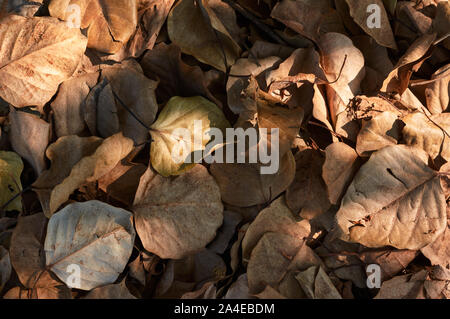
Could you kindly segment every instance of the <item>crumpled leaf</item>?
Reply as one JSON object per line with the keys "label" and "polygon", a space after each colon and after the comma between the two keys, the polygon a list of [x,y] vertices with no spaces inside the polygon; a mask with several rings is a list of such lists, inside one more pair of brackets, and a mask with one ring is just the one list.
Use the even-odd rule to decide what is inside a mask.
{"label": "crumpled leaf", "polygon": [[138,57],[146,50],[152,50],[163,25],[175,0],[140,0],[138,3],[138,23],[136,32],[131,37],[127,44],[123,49],[125,56]]}
{"label": "crumpled leaf", "polygon": [[137,232],[146,250],[155,254],[162,258],[180,259],[196,252],[203,248],[215,237],[217,229],[221,226],[223,219],[223,206],[220,200],[220,192],[217,184],[202,165],[197,164],[189,171],[174,178],[168,178],[158,175],[149,168],[142,177],[135,198],[133,209],[135,216],[135,223]]}
{"label": "crumpled leaf", "polygon": [[403,56],[399,60],[385,80],[381,89],[382,92],[391,92],[398,93],[401,95],[405,92],[408,87],[412,73],[418,70],[422,64],[423,60],[427,58],[426,54],[436,38],[436,33],[431,34],[425,34],[416,39],[411,45]]}
{"label": "crumpled leaf", "polygon": [[[21,197],[19,196],[13,200],[9,204],[8,202],[16,195],[21,192],[22,188],[20,177],[23,170],[23,163],[20,157],[16,153],[12,152],[0,151],[0,206],[5,210],[13,210],[22,211],[22,206]],[[4,208],[3,206],[7,204]]]}
{"label": "crumpled leaf", "polygon": [[249,88],[252,89],[255,84],[251,82],[251,77],[254,77],[257,82],[259,87],[264,88],[265,84],[264,77],[267,73],[270,70],[276,66],[281,62],[280,58],[273,56],[259,59],[238,59],[235,64],[231,67],[230,72],[233,75],[228,78],[226,89],[227,89],[227,98],[228,106],[234,114],[240,114],[246,111],[252,113],[256,111],[254,99],[250,98],[246,93]]}
{"label": "crumpled leaf", "polygon": [[351,181],[351,179],[357,170],[357,162],[358,156],[353,148],[342,142],[337,142],[329,145],[325,150],[325,160],[322,167],[322,177],[327,187],[328,195],[329,199],[332,204],[337,204],[347,187]]}
{"label": "crumpled leaf", "polygon": [[[70,204],[50,218],[47,229],[47,233],[44,246],[45,250],[47,267],[68,285],[77,285],[76,289],[89,290],[104,285],[113,283],[124,269],[130,257],[134,245],[135,233],[132,223],[132,213],[96,200],[86,202]],[[71,282],[72,270],[67,269],[72,264],[80,267],[80,283]]]}
{"label": "crumpled leaf", "polygon": [[402,120],[405,124],[402,132],[405,144],[417,147],[425,150],[432,159],[436,159],[439,155],[447,161],[450,161],[450,113],[445,113],[437,114],[427,117],[424,113],[417,112],[406,115]]}
{"label": "crumpled leaf", "polygon": [[[98,51],[108,53],[116,53],[129,39],[135,31],[137,24],[137,0],[131,0],[124,1],[118,0],[71,0],[67,1],[53,0],[49,3],[49,12],[51,16],[70,22],[76,27],[79,22],[81,29],[87,29],[88,42],[87,46]],[[79,17],[73,15],[78,13],[73,9],[72,5],[79,5]]]}
{"label": "crumpled leaf", "polygon": [[[156,120],[151,127],[151,135],[154,141],[152,142],[150,154],[152,166],[158,173],[164,176],[177,175],[189,169],[195,165],[193,161],[189,164],[182,162],[177,164],[173,157],[174,150],[186,148],[191,153],[204,150],[206,145],[212,137],[205,133],[211,128],[218,128],[224,131],[226,127],[230,126],[222,112],[215,104],[200,96],[186,98],[180,97],[172,97],[163,109]],[[177,135],[174,131],[181,128],[187,129],[190,133],[189,140],[186,140],[187,137]],[[201,121],[201,130],[196,131],[195,121]],[[195,134],[202,137],[202,141],[196,141]]]}
{"label": "crumpled leaf", "polygon": [[342,200],[340,208],[336,215],[337,232],[342,239],[353,242],[358,242],[368,247],[379,247],[388,245],[401,249],[419,249],[434,241],[445,229],[447,216],[445,199],[438,174],[427,166],[427,156],[425,152],[419,149],[401,145],[386,147],[374,153],[367,163],[363,165],[355,177]]}
{"label": "crumpled leaf", "polygon": [[263,235],[268,232],[273,232],[286,234],[298,239],[303,239],[309,236],[311,231],[311,227],[308,220],[302,219],[298,217],[287,207],[285,197],[283,195],[271,203],[271,205],[261,211],[256,218],[250,225],[246,232],[242,242],[242,256],[244,261],[248,261],[251,253],[254,248]]}
{"label": "crumpled leaf", "polygon": [[261,238],[252,251],[247,268],[247,272],[249,289],[252,294],[257,294],[263,291],[267,286],[271,286],[278,291],[285,297],[306,297],[303,291],[295,278],[294,273],[314,265],[321,265],[320,260],[306,244],[304,240],[282,233],[266,232]]}
{"label": "crumpled leaf", "polygon": [[[393,49],[398,49],[390,25],[389,21],[388,16],[384,8],[383,2],[380,0],[346,0],[347,3],[350,9],[350,14],[353,18],[356,23],[379,44]],[[368,19],[370,15],[375,13],[368,10],[370,5],[377,5],[380,10],[374,12],[380,14],[376,17],[380,20],[380,27],[376,26],[371,28],[368,24]]]}
{"label": "crumpled leaf", "polygon": [[[330,85],[341,99],[345,106],[358,92],[360,83],[364,76],[364,57],[359,49],[356,48],[350,38],[342,34],[333,32],[328,32],[320,38],[319,46],[321,54],[321,65],[328,81],[332,83]],[[335,122],[335,117],[343,110],[335,110],[331,109],[331,119]]]}
{"label": "crumpled leaf", "polygon": [[209,1],[205,0],[191,1],[193,0],[183,0],[174,5],[169,15],[167,22],[168,33],[171,41],[179,46],[184,53],[195,56],[199,61],[210,65],[221,71],[226,71],[226,69],[234,64],[240,53],[240,48],[216,14],[209,6]]}
{"label": "crumpled leaf", "polygon": [[49,101],[56,92],[60,83],[69,78],[75,71],[85,51],[87,40],[81,33],[79,29],[70,28],[64,23],[54,18],[42,17],[25,18],[17,15],[10,15],[0,21],[0,37],[2,41],[0,52],[0,97],[16,107],[35,106],[42,108],[45,103]]}
{"label": "crumpled leaf", "polygon": [[45,214],[49,217],[65,202],[69,199],[70,194],[85,183],[96,181],[109,172],[117,165],[117,163],[130,153],[133,147],[133,141],[125,137],[120,133],[103,140],[97,137],[83,138],[73,135],[59,138],[56,142],[49,146],[46,152],[47,156],[52,162],[50,169],[44,172],[33,185],[33,189],[37,192]]}
{"label": "crumpled leaf", "polygon": [[396,145],[400,137],[401,127],[401,123],[395,114],[387,111],[386,111],[367,120],[363,120],[361,129],[357,137],[356,151],[361,157],[368,156],[373,152],[387,146]]}
{"label": "crumpled leaf", "polygon": [[11,239],[10,254],[12,266],[17,274],[22,285],[26,288],[45,288],[57,286],[62,283],[56,279],[51,272],[45,268],[45,254],[44,247],[45,233],[47,225],[47,219],[43,213],[39,213],[33,215],[20,217]]}
{"label": "crumpled leaf", "polygon": [[11,143],[13,148],[17,153],[28,161],[32,166],[37,175],[39,175],[46,169],[45,156],[45,151],[48,145],[50,138],[50,124],[34,115],[15,110],[12,106],[10,109],[9,118],[11,126]]}

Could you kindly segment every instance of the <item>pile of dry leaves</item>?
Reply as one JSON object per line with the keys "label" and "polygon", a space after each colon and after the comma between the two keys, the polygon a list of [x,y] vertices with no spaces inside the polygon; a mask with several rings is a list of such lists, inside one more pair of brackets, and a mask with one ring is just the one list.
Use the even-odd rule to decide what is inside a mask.
{"label": "pile of dry leaves", "polygon": [[[450,5],[449,1],[339,0],[0,0],[0,295],[4,298],[450,298],[450,117],[449,96],[450,64]],[[279,170],[274,174],[260,174],[266,163],[177,163],[171,156],[179,141],[173,130],[184,127],[194,139],[195,120],[208,124],[201,129],[251,128],[261,132],[257,147],[266,138],[261,129],[279,128]],[[210,141],[207,133],[190,151],[202,151]]]}

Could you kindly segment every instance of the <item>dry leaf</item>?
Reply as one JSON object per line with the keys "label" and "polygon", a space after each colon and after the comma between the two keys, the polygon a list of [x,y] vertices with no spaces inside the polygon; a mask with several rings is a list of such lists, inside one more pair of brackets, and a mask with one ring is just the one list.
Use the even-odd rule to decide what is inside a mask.
{"label": "dry leaf", "polygon": [[401,123],[395,114],[390,112],[386,111],[367,120],[363,120],[361,129],[357,137],[356,151],[361,157],[369,156],[372,152],[380,149],[386,146],[396,145],[400,137],[401,127]]}
{"label": "dry leaf", "polygon": [[200,95],[209,99],[218,105],[220,105],[216,99],[207,88],[205,76],[202,70],[197,66],[191,66],[182,61],[180,48],[174,44],[168,45],[161,43],[145,54],[141,61],[142,68],[147,76],[151,78],[157,76],[159,83],[156,92],[157,97],[159,101],[166,103],[171,97],[176,96],[187,97]]}
{"label": "dry leaf", "polygon": [[230,163],[226,164],[218,163],[213,163],[210,168],[212,174],[215,178],[220,188],[222,200],[228,204],[240,207],[246,207],[266,203],[277,197],[281,193],[286,190],[293,180],[295,171],[295,159],[290,150],[280,160],[279,170],[274,174],[260,174],[261,164],[236,164]]}
{"label": "dry leaf", "polygon": [[337,229],[342,239],[360,243],[368,247],[379,247],[388,245],[401,249],[419,249],[434,241],[444,230],[446,225],[446,208],[445,199],[438,174],[426,165],[427,157],[426,153],[420,149],[399,145],[386,147],[374,153],[366,164],[362,166],[349,187],[344,197],[340,208],[336,215]]}
{"label": "dry leaf", "polygon": [[[390,26],[389,20],[382,1],[380,0],[346,0],[347,3],[350,9],[350,14],[358,25],[381,45],[394,49],[397,49],[396,43]],[[379,27],[376,23],[374,28],[373,25],[369,25],[369,22],[375,22],[369,17],[376,12],[379,23]],[[371,5],[374,6],[378,6],[379,10],[369,10]]]}
{"label": "dry leaf", "polygon": [[[73,135],[61,138],[47,149],[47,156],[52,162],[50,169],[44,172],[33,185],[33,188],[38,194],[46,216],[49,217],[65,202],[69,199],[70,194],[84,184],[96,181],[109,172],[117,165],[117,163],[130,153],[133,147],[133,142],[120,133],[103,140],[95,137],[87,138],[82,138]],[[74,154],[74,147],[78,148]]]}
{"label": "dry leaf", "polygon": [[271,13],[271,17],[280,21],[288,27],[302,35],[312,40],[317,40],[320,33],[335,32],[345,32],[338,12],[332,8],[329,1],[323,0],[300,0],[296,1],[284,0],[275,5]]}
{"label": "dry leaf", "polygon": [[447,161],[450,161],[450,113],[435,114],[429,117],[422,113],[417,112],[406,115],[402,120],[405,124],[402,132],[405,144],[417,147],[425,150],[432,159],[435,159],[440,156]]}
{"label": "dry leaf", "polygon": [[240,48],[216,14],[210,7],[209,1],[203,0],[194,1],[190,0],[182,0],[176,4],[172,9],[167,20],[169,36],[172,42],[179,46],[184,53],[192,55],[202,62],[210,65],[222,71],[226,71],[226,69],[234,64],[240,53]]}
{"label": "dry leaf", "polygon": [[[106,53],[116,53],[126,43],[135,31],[137,24],[137,0],[131,0],[124,1],[118,0],[72,0],[66,1],[52,0],[49,5],[49,11],[50,15],[73,24],[76,28],[77,24],[83,29],[87,29],[88,43],[88,47]],[[77,4],[79,12],[73,8]]]}
{"label": "dry leaf", "polygon": [[17,111],[12,107],[10,109],[9,118],[11,126],[11,143],[13,148],[19,155],[27,160],[32,166],[38,177],[46,168],[45,157],[45,151],[50,140],[50,124],[40,119],[36,116],[25,112]]}
{"label": "dry leaf", "polygon": [[450,64],[447,64],[437,70],[431,77],[432,83],[427,84],[425,91],[426,101],[426,105],[429,111],[433,114],[437,114],[443,112],[449,111],[450,81]]}
{"label": "dry leaf", "polygon": [[322,167],[322,177],[327,187],[328,195],[329,199],[332,204],[337,204],[340,200],[351,180],[357,170],[357,162],[358,156],[354,149],[342,142],[330,144],[325,150],[325,160]]}
{"label": "dry leaf", "polygon": [[450,262],[450,223],[448,219],[447,226],[444,232],[438,237],[437,237],[435,241],[428,245],[422,248],[421,251],[430,261],[432,265],[441,265],[442,267],[449,268]]}
{"label": "dry leaf", "polygon": [[322,166],[324,162],[324,158],[316,151],[312,149],[307,149],[297,152],[295,156],[296,166],[296,171],[294,180],[287,190],[286,193],[286,202],[288,206],[294,213],[299,215],[304,218],[311,219],[325,212],[330,207],[330,203],[328,197],[326,185],[322,177]]}
{"label": "dry leaf", "polygon": [[[89,290],[107,284],[113,283],[124,269],[129,259],[134,245],[135,233],[132,223],[132,213],[95,200],[82,203],[71,204],[55,214],[49,220],[45,242],[46,266],[69,286],[84,290]],[[72,282],[72,273],[71,264],[79,267],[80,283]]]}
{"label": "dry leaf", "polygon": [[179,259],[194,253],[205,247],[214,237],[223,220],[223,206],[220,200],[220,193],[217,184],[204,167],[197,164],[189,171],[174,178],[165,178],[155,173],[149,168],[141,178],[133,206],[135,217],[136,230],[146,250],[155,254],[162,258]]}
{"label": "dry leaf", "polygon": [[381,90],[383,92],[393,92],[402,95],[408,87],[412,73],[418,69],[425,58],[427,53],[436,37],[435,33],[431,34],[425,34],[415,40],[411,45],[403,56],[402,56],[393,69],[384,81]]}
{"label": "dry leaf", "polygon": [[51,102],[51,107],[54,113],[55,125],[55,129],[57,137],[72,135],[78,135],[83,132],[86,126],[84,119],[85,101],[91,89],[98,83],[99,73],[95,72],[96,73],[86,73],[63,82],[60,87],[55,99]]}
{"label": "dry leaf", "polygon": [[242,256],[245,262],[249,261],[251,252],[265,233],[270,232],[287,234],[296,239],[302,240],[310,235],[311,229],[309,222],[298,217],[287,207],[284,196],[277,198],[269,207],[262,210],[250,225],[246,232],[242,242]]}
{"label": "dry leaf", "polygon": [[41,107],[52,98],[61,83],[70,77],[75,71],[85,51],[87,40],[81,33],[79,29],[70,28],[64,23],[50,17],[39,17],[27,18],[11,15],[0,21],[0,37],[2,41],[0,52],[0,97],[16,107],[34,106]]}
{"label": "dry leaf", "polygon": [[[150,156],[153,168],[160,174],[164,176],[177,175],[184,172],[194,166],[197,161],[196,157],[189,164],[184,161],[191,159],[191,153],[203,151],[212,137],[205,133],[211,128],[217,128],[223,131],[230,125],[221,111],[215,104],[200,96],[186,98],[178,97],[171,98],[159,115],[157,119],[150,128],[150,132],[154,141],[151,146]],[[184,148],[188,151],[188,156],[178,164],[173,157],[175,151],[179,150],[180,154],[176,154],[182,157]],[[181,128],[189,130],[190,136],[185,136],[176,131]],[[200,121],[201,127],[197,126],[195,121]],[[197,141],[196,136],[200,136],[201,140]],[[204,156],[199,156],[201,160]]]}
{"label": "dry leaf", "polygon": [[43,213],[36,214],[19,218],[17,226],[14,230],[11,240],[10,255],[12,265],[22,285],[27,288],[42,288],[53,287],[61,284],[61,282],[55,279],[49,271],[45,269],[45,259],[44,242],[47,223],[47,219]]}

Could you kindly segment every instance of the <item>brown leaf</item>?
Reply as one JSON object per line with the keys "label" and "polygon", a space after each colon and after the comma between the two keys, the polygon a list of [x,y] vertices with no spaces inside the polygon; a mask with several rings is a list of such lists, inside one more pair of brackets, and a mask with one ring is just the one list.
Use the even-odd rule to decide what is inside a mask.
{"label": "brown leaf", "polygon": [[220,193],[217,184],[202,165],[197,165],[189,171],[174,178],[167,178],[156,174],[150,167],[142,177],[135,198],[133,208],[137,232],[146,250],[155,254],[162,258],[179,259],[194,253],[205,247],[214,237],[223,220],[223,206],[220,200]]}
{"label": "brown leaf", "polygon": [[[65,21],[72,22],[76,27],[76,22],[80,22],[80,28],[87,29],[88,43],[88,47],[106,53],[116,53],[129,39],[136,30],[137,22],[137,0],[131,0],[126,1],[116,0],[72,0],[66,1],[52,0],[49,5],[49,11],[50,15]],[[80,9],[80,17],[72,16],[78,13],[72,9],[69,5],[78,5]]]}
{"label": "brown leaf", "polygon": [[26,18],[15,15],[11,15],[0,21],[0,38],[2,38],[2,45],[0,51],[0,97],[16,107],[36,106],[41,108],[56,92],[60,83],[69,78],[75,71],[85,51],[87,40],[78,29],[69,28],[66,24],[53,18],[43,17]]}
{"label": "brown leaf", "polygon": [[[358,25],[368,34],[377,41],[380,45],[394,49],[398,49],[390,26],[390,25],[387,13],[386,12],[382,0],[346,0],[347,3],[350,9],[350,14]],[[373,27],[369,26],[369,19],[371,15],[376,13],[378,18],[381,25]],[[369,11],[370,5],[374,5],[378,6],[379,10],[375,11]]]}
{"label": "brown leaf", "polygon": [[330,203],[328,199],[327,189],[322,177],[322,166],[324,162],[324,158],[313,149],[307,149],[297,152],[295,156],[296,166],[296,171],[294,180],[287,190],[286,193],[286,202],[289,208],[295,213],[304,218],[311,219],[325,212],[330,207]]}
{"label": "brown leaf", "polygon": [[141,0],[139,4],[141,6],[138,10],[138,23],[136,31],[132,36],[124,48],[125,52],[125,56],[138,57],[146,50],[152,50],[156,42],[157,38],[164,23],[175,0]]}
{"label": "brown leaf", "polygon": [[139,178],[143,175],[147,168],[144,164],[136,164],[120,161],[113,169],[98,180],[98,187],[113,198],[127,205],[131,205],[133,203],[137,188],[139,184]]}
{"label": "brown leaf", "polygon": [[[340,33],[331,32],[324,35],[320,38],[319,46],[321,55],[321,66],[324,71],[328,81],[333,83],[329,85],[334,89],[345,105],[357,94],[360,89],[360,83],[364,76],[364,57],[361,52],[353,44],[350,38]],[[333,120],[342,110],[331,110],[331,116]]]}
{"label": "brown leaf", "polygon": [[337,11],[332,8],[329,1],[314,1],[302,0],[296,1],[284,0],[277,3],[271,13],[271,17],[281,22],[291,29],[312,40],[317,40],[319,33],[336,32],[340,32],[345,33],[340,17]]}
{"label": "brown leaf", "polygon": [[155,296],[159,298],[179,298],[189,292],[191,292],[201,288],[204,283],[217,281],[223,279],[226,271],[226,266],[222,258],[206,249],[196,254],[180,259],[173,259],[169,260],[162,276],[156,287]]}
{"label": "brown leaf", "polygon": [[54,113],[55,130],[57,137],[72,135],[77,135],[83,132],[86,127],[84,119],[85,101],[91,89],[97,84],[99,76],[98,72],[93,73],[85,73],[79,76],[70,79],[62,83],[57,94],[55,99],[51,102],[51,107]]}
{"label": "brown leaf", "polygon": [[425,34],[415,40],[394,67],[394,68],[384,81],[381,90],[383,92],[393,92],[402,95],[408,87],[412,73],[418,70],[423,62],[427,57],[426,55],[436,38],[436,33],[431,34]]}
{"label": "brown leaf", "polygon": [[172,42],[179,46],[183,53],[189,54],[194,56],[201,62],[208,64],[219,70],[224,71],[234,64],[240,53],[240,48],[216,14],[209,6],[208,1],[202,0],[195,1],[187,0],[182,0],[173,7],[169,15],[167,23],[169,36]]}
{"label": "brown leaf", "polygon": [[294,238],[302,240],[310,235],[311,227],[308,221],[296,217],[286,205],[286,202],[283,196],[272,202],[270,206],[262,210],[250,225],[245,234],[245,236],[242,242],[242,256],[245,262],[249,261],[251,252],[265,233],[270,232],[281,233],[289,235]]}
{"label": "brown leaf", "polygon": [[14,230],[11,240],[10,255],[12,264],[23,286],[27,288],[45,288],[60,285],[60,281],[56,280],[50,272],[46,270],[44,244],[47,223],[47,219],[43,213],[36,214],[19,218],[18,224]]}
{"label": "brown leaf", "polygon": [[379,247],[388,245],[401,249],[419,249],[434,241],[445,229],[447,216],[445,199],[438,174],[426,165],[427,157],[426,153],[419,149],[401,145],[386,147],[374,153],[366,164],[362,166],[349,187],[344,197],[340,208],[336,215],[337,229],[342,239],[354,242],[358,242],[368,247]]}
{"label": "brown leaf", "polygon": [[266,203],[270,201],[288,188],[294,178],[295,168],[295,161],[291,151],[288,151],[280,161],[279,169],[276,174],[270,174],[260,175],[260,164],[214,163],[210,166],[211,173],[215,178],[220,188],[221,196],[223,201],[228,204],[240,207],[246,207]]}
{"label": "brown leaf", "polygon": [[402,131],[405,144],[417,147],[425,150],[432,159],[436,159],[439,155],[447,161],[450,161],[450,113],[445,113],[437,114],[427,117],[425,114],[418,112],[407,114],[402,120],[406,124]]}
{"label": "brown leaf", "polygon": [[428,109],[432,114],[436,114],[444,112],[449,111],[450,91],[450,63],[440,68],[432,75],[431,79],[433,82],[428,84],[425,89],[426,103]]}
{"label": "brown leaf", "polygon": [[39,175],[46,169],[45,156],[45,151],[50,140],[50,124],[40,119],[36,116],[25,112],[17,111],[12,107],[10,107],[9,119],[11,126],[10,137],[12,146],[15,152],[28,161],[32,166],[37,175]]}
{"label": "brown leaf", "polygon": [[394,113],[386,111],[367,120],[363,120],[361,129],[357,137],[356,151],[361,157],[369,156],[372,152],[380,149],[386,146],[395,145],[397,144],[400,138],[401,126],[401,122]]}
{"label": "brown leaf", "polygon": [[136,145],[143,145],[149,138],[148,129],[154,121],[158,110],[155,93],[157,82],[149,79],[140,72],[134,70],[126,64],[119,64],[111,66],[102,66],[100,82],[98,86],[92,90],[86,103],[86,108],[92,110],[95,115],[95,121],[88,120],[88,126],[94,135],[96,131],[101,137],[106,138],[120,132],[126,137],[132,139]]}
{"label": "brown leaf", "polygon": [[181,60],[181,50],[177,45],[173,44],[168,45],[161,43],[151,50],[147,52],[141,60],[141,64],[145,74],[150,78],[157,77],[159,82],[156,92],[157,97],[160,102],[164,103],[174,96],[181,96],[186,97],[199,95],[207,98],[219,105],[221,105],[214,97],[207,88],[205,76],[199,66],[190,66]]}
{"label": "brown leaf", "polygon": [[328,276],[325,272],[322,267],[318,266],[312,266],[306,270],[298,273],[295,277],[298,281],[309,299],[342,299],[342,298],[338,291]]}
{"label": "brown leaf", "polygon": [[438,237],[437,237],[435,241],[428,245],[422,248],[421,251],[430,261],[432,265],[441,265],[442,267],[449,268],[450,262],[450,220],[447,220],[447,226],[442,234]]}
{"label": "brown leaf", "polygon": [[328,195],[329,199],[332,204],[337,204],[340,200],[357,169],[357,162],[358,156],[354,149],[342,142],[330,144],[325,150],[325,160],[322,167],[322,176],[323,180],[327,186]]}
{"label": "brown leaf", "polygon": [[47,149],[47,156],[52,162],[50,169],[44,172],[33,185],[33,189],[37,192],[46,216],[49,217],[59,208],[59,206],[68,200],[71,193],[84,184],[96,181],[113,169],[119,161],[129,154],[133,147],[133,142],[119,133],[104,140],[95,137],[83,138],[73,135],[60,138]]}

